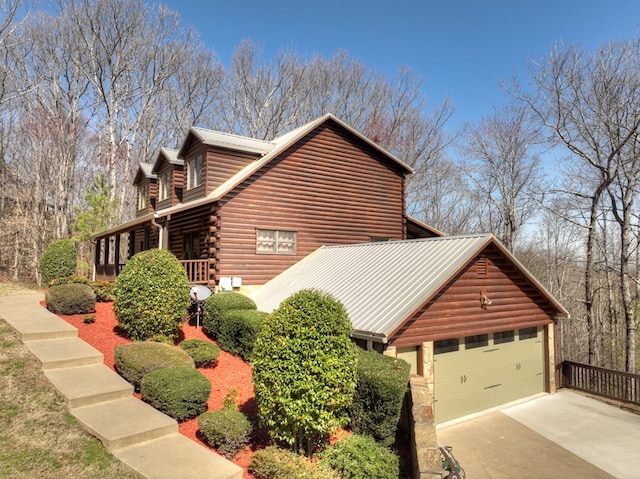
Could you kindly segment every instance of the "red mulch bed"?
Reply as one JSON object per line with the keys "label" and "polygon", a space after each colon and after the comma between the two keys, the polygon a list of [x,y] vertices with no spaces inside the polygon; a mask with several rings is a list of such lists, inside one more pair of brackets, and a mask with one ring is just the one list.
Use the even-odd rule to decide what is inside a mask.
{"label": "red mulch bed", "polygon": [[[225,397],[233,387],[239,392],[238,399],[239,410],[257,420],[257,405],[255,401],[252,380],[252,367],[241,359],[221,350],[217,364],[213,367],[198,369],[211,381],[212,391],[207,404],[209,410],[220,410]],[[91,324],[84,324],[86,314],[76,315],[61,315],[60,317],[78,329],[80,338],[104,354],[104,363],[115,371],[113,350],[115,346],[132,341],[120,334],[117,321],[113,312],[112,303],[96,303],[95,322]],[[244,469],[243,479],[256,479],[248,470],[249,461],[253,452],[266,446],[268,442],[266,434],[257,434],[257,439],[234,458],[233,462]],[[189,438],[214,451],[216,451],[199,439],[197,434],[198,428],[197,417],[179,424],[179,432]],[[198,338],[209,340],[202,330],[193,323],[185,322],[179,332],[179,340]],[[396,446],[396,450],[399,454],[407,477],[411,477],[408,456],[406,444],[401,440]],[[341,431],[330,440],[331,444],[348,431]]]}
{"label": "red mulch bed", "polygon": [[[255,402],[252,381],[252,367],[239,358],[221,350],[216,366],[198,369],[212,382],[212,392],[207,404],[209,410],[216,410],[221,408],[225,397],[231,388],[237,389],[239,393],[238,399],[239,409],[246,414],[253,417],[257,417],[257,406]],[[80,338],[103,353],[105,365],[115,370],[113,353],[115,346],[131,342],[129,339],[119,334],[118,324],[112,309],[112,303],[96,303],[95,322],[91,324],[84,324],[85,314],[59,316],[78,329]],[[241,451],[232,461],[244,469],[243,479],[254,479],[254,476],[247,471],[250,458],[254,450],[265,446],[265,439],[260,437],[257,444],[253,444]],[[180,433],[210,449],[197,435],[198,426],[196,418],[178,424]],[[179,340],[198,338],[208,340],[201,327],[197,328],[194,324],[184,323],[181,329]]]}

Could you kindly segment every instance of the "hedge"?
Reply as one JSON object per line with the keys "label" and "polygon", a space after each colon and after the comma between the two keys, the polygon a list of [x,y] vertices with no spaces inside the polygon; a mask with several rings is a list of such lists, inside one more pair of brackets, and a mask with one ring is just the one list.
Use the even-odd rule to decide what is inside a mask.
{"label": "hedge", "polygon": [[201,339],[193,339],[185,340],[179,343],[180,348],[186,352],[193,360],[197,368],[198,367],[207,367],[216,365],[220,352],[220,348],[211,342]]}
{"label": "hedge", "polygon": [[79,314],[83,314],[95,312],[96,295],[90,287],[84,284],[70,283],[50,287],[45,294],[45,300],[47,309],[56,314],[68,315]]}
{"label": "hedge", "polygon": [[264,449],[256,451],[250,459],[249,470],[256,478],[261,479],[340,479],[339,475],[331,469],[323,464],[309,461],[306,457],[300,455],[289,450],[282,449],[276,446],[269,446]]}
{"label": "hedge", "polygon": [[219,292],[209,297],[205,303],[203,317],[203,331],[212,339],[217,340],[218,338],[221,316],[223,312],[234,310],[257,310],[255,302],[248,297],[238,292]]}
{"label": "hedge", "polygon": [[252,429],[252,425],[246,415],[232,407],[223,407],[222,409],[201,414],[198,419],[198,423],[199,431],[207,444],[216,449],[226,457],[230,459],[236,456],[239,450],[248,444]]}
{"label": "hedge", "polygon": [[394,358],[377,353],[358,349],[357,382],[353,402],[349,409],[350,423],[352,431],[371,436],[384,445],[390,446],[395,440],[396,431],[402,408],[404,397],[407,390],[410,368],[409,364],[403,360]]}
{"label": "hedge", "polygon": [[211,392],[211,383],[203,374],[196,369],[183,366],[179,366],[155,370],[147,374],[142,378],[140,390],[142,399],[155,408],[180,422],[197,416],[205,411],[207,407],[207,402]]}
{"label": "hedge", "polygon": [[39,260],[39,267],[42,279],[45,283],[49,283],[52,279],[69,276],[75,273],[77,265],[77,251],[75,247],[75,243],[69,239],[61,239],[53,242],[45,249]]}
{"label": "hedge", "polygon": [[193,360],[185,351],[166,344],[154,342],[135,342],[122,345],[118,345],[114,350],[115,367],[119,374],[132,384],[138,391],[142,380],[146,374],[159,369],[178,366],[184,366],[195,369],[195,365]]}
{"label": "hedge", "polygon": [[232,310],[228,311],[223,311],[220,315],[217,342],[222,349],[247,361],[251,361],[253,353],[253,349],[256,338],[262,327],[263,319],[269,314],[256,310]]}

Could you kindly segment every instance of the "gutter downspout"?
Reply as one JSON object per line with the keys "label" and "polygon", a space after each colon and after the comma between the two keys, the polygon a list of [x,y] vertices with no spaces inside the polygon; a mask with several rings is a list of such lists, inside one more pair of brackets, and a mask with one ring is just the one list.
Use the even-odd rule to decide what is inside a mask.
{"label": "gutter downspout", "polygon": [[164,236],[165,230],[164,226],[158,223],[157,224],[157,219],[159,219],[159,217],[154,212],[154,216],[151,220],[151,224],[155,227],[159,229],[159,234],[158,249],[163,249],[164,243]]}

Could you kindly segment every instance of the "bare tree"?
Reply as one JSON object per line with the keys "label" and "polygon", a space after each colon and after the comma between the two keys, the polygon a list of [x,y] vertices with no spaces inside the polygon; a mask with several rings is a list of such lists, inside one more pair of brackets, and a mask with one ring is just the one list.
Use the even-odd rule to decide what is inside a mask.
{"label": "bare tree", "polygon": [[[585,250],[586,261],[585,272],[585,295],[586,319],[589,332],[589,363],[595,363],[597,339],[596,322],[593,309],[595,303],[596,245],[601,202],[619,176],[619,171],[625,163],[632,161],[628,156],[631,144],[636,141],[640,124],[640,111],[636,108],[640,101],[640,75],[638,69],[638,41],[625,41],[603,46],[591,55],[574,46],[566,47],[556,46],[547,58],[533,68],[531,74],[535,89],[534,94],[525,94],[516,86],[514,93],[529,104],[551,136],[554,142],[568,149],[574,160],[580,163],[582,176],[594,179],[590,193],[576,192],[574,196],[589,200],[589,213],[585,226],[588,232]],[[631,309],[625,309],[627,328],[627,370],[635,371],[635,351],[632,347],[635,335],[635,322]],[[628,282],[628,271],[626,267],[619,270],[624,297]],[[627,262],[628,258],[621,251],[620,262]]]}
{"label": "bare tree", "polygon": [[520,230],[538,211],[541,200],[541,193],[545,191],[542,169],[535,148],[540,145],[542,139],[536,125],[529,116],[529,111],[526,107],[514,103],[494,112],[491,116],[483,117],[478,125],[468,125],[458,149],[466,162],[465,167],[475,195],[484,205],[479,222],[499,237],[508,249],[513,250]]}

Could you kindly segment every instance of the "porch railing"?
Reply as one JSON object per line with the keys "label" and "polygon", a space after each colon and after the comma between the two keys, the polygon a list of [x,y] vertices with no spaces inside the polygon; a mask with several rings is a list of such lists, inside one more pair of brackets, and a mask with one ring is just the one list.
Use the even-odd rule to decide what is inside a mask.
{"label": "porch railing", "polygon": [[206,260],[180,260],[180,263],[185,267],[190,284],[202,284],[207,285],[209,280],[209,261],[205,259]]}
{"label": "porch railing", "polygon": [[640,406],[640,375],[607,369],[568,361],[563,361],[561,369],[561,386],[582,391],[607,398],[632,403]]}

